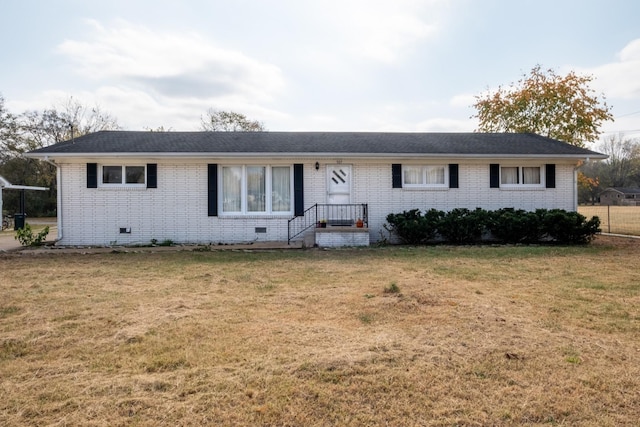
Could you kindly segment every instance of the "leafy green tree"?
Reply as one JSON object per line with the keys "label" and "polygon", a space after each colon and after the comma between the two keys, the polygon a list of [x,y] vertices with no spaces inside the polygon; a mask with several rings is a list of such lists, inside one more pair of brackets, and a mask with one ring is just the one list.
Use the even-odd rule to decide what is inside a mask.
{"label": "leafy green tree", "polygon": [[570,144],[582,147],[588,142],[595,142],[601,133],[600,128],[603,123],[613,119],[609,107],[604,100],[604,96],[598,97],[589,86],[594,77],[587,75],[579,75],[572,71],[563,77],[552,70],[544,70],[538,65],[516,83],[512,83],[509,87],[500,86],[497,91],[476,96],[476,102],[473,106],[478,112],[472,117],[479,118],[478,132],[497,132],[534,133],[564,141]]}
{"label": "leafy green tree", "polygon": [[201,116],[201,129],[205,131],[252,132],[256,132],[267,131],[263,123],[259,121],[249,119],[243,114],[231,111],[228,111],[209,109],[203,118]]}

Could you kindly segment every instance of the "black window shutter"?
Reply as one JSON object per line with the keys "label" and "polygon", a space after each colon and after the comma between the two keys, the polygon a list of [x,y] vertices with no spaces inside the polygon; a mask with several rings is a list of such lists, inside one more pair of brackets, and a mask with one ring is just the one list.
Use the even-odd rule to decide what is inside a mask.
{"label": "black window shutter", "polygon": [[392,188],[402,188],[402,165],[400,164],[392,164]]}
{"label": "black window shutter", "polygon": [[490,188],[499,188],[500,176],[500,168],[499,164],[490,164]]}
{"label": "black window shutter", "polygon": [[217,164],[208,164],[208,216],[218,216],[218,202],[217,198],[218,182],[218,175]]}
{"label": "black window shutter", "polygon": [[157,164],[147,164],[147,188],[157,188]]}
{"label": "black window shutter", "polygon": [[459,188],[459,168],[458,164],[449,164],[449,188]]}
{"label": "black window shutter", "polygon": [[303,182],[304,178],[303,171],[304,167],[303,164],[293,164],[294,170],[294,216],[300,216],[304,215],[304,184]]}
{"label": "black window shutter", "polygon": [[97,174],[97,163],[87,163],[87,168],[86,172],[87,176],[87,188],[97,188],[98,175]]}
{"label": "black window shutter", "polygon": [[555,170],[556,172],[555,164],[546,164],[545,169],[545,174],[546,188],[554,188],[556,187],[555,180],[555,175],[556,177]]}

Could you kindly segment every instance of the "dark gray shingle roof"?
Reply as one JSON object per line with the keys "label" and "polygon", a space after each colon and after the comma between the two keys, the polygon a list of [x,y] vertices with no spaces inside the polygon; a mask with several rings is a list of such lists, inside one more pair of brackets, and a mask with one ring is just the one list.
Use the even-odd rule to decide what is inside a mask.
{"label": "dark gray shingle roof", "polygon": [[617,187],[611,187],[602,191],[602,193],[609,191],[615,191],[624,194],[630,194],[628,195],[636,194],[640,194],[640,188]]}
{"label": "dark gray shingle roof", "polygon": [[313,155],[326,154],[390,156],[398,155],[475,156],[547,156],[604,158],[601,154],[567,144],[563,142],[533,134],[497,133],[386,133],[362,132],[178,132],[102,131],[29,152],[34,157],[42,157],[46,155],[61,156],[124,154],[190,154],[217,154],[226,155],[243,154],[286,155],[302,154]]}

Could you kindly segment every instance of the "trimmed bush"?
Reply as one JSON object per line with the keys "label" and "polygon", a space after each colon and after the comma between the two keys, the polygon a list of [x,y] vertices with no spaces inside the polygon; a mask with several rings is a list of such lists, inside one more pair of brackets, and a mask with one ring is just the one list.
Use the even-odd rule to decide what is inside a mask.
{"label": "trimmed bush", "polygon": [[448,212],[431,209],[423,214],[417,209],[387,215],[387,223],[384,227],[389,231],[396,234],[404,244],[421,244],[433,240],[439,235],[444,241],[455,244],[470,244],[480,241],[485,231],[490,231],[492,236],[505,243],[536,243],[553,241],[560,244],[584,244],[590,242],[600,230],[600,219],[596,216],[588,220],[581,214],[558,209],[551,210],[539,209],[533,212],[511,208],[504,208],[493,211],[488,211],[478,208],[473,211],[465,208],[458,208]]}
{"label": "trimmed bush", "polygon": [[538,210],[531,212],[519,209],[509,208],[503,208],[489,213],[488,228],[494,237],[506,243],[532,243],[539,242],[545,234],[543,227],[543,223],[542,218],[546,210]]}
{"label": "trimmed bush", "polygon": [[423,216],[418,208],[409,211],[405,211],[401,213],[387,215],[386,219],[389,226],[385,224],[385,228],[391,232],[395,233],[403,243],[415,245],[423,243],[434,238],[436,233],[437,227],[444,213],[434,209],[427,210]]}
{"label": "trimmed bush", "polygon": [[437,228],[438,232],[445,240],[455,244],[470,244],[479,241],[486,228],[488,220],[488,212],[480,208],[475,209],[474,211],[464,208],[456,208],[446,213],[439,223]]}
{"label": "trimmed bush", "polygon": [[557,243],[566,244],[585,244],[590,242],[596,233],[600,232],[600,221],[599,217],[595,216],[588,220],[582,215],[576,212],[568,212],[563,210],[556,209],[545,212],[542,218],[544,231]]}

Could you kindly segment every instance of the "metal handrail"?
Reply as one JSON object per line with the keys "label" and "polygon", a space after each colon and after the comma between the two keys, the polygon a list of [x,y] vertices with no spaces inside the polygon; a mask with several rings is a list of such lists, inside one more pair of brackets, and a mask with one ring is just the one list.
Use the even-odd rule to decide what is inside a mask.
{"label": "metal handrail", "polygon": [[305,210],[302,215],[294,217],[288,220],[288,245],[296,237],[302,234],[310,228],[320,226],[322,221],[328,226],[355,226],[358,219],[362,220],[364,225],[368,227],[368,204],[314,204]]}

